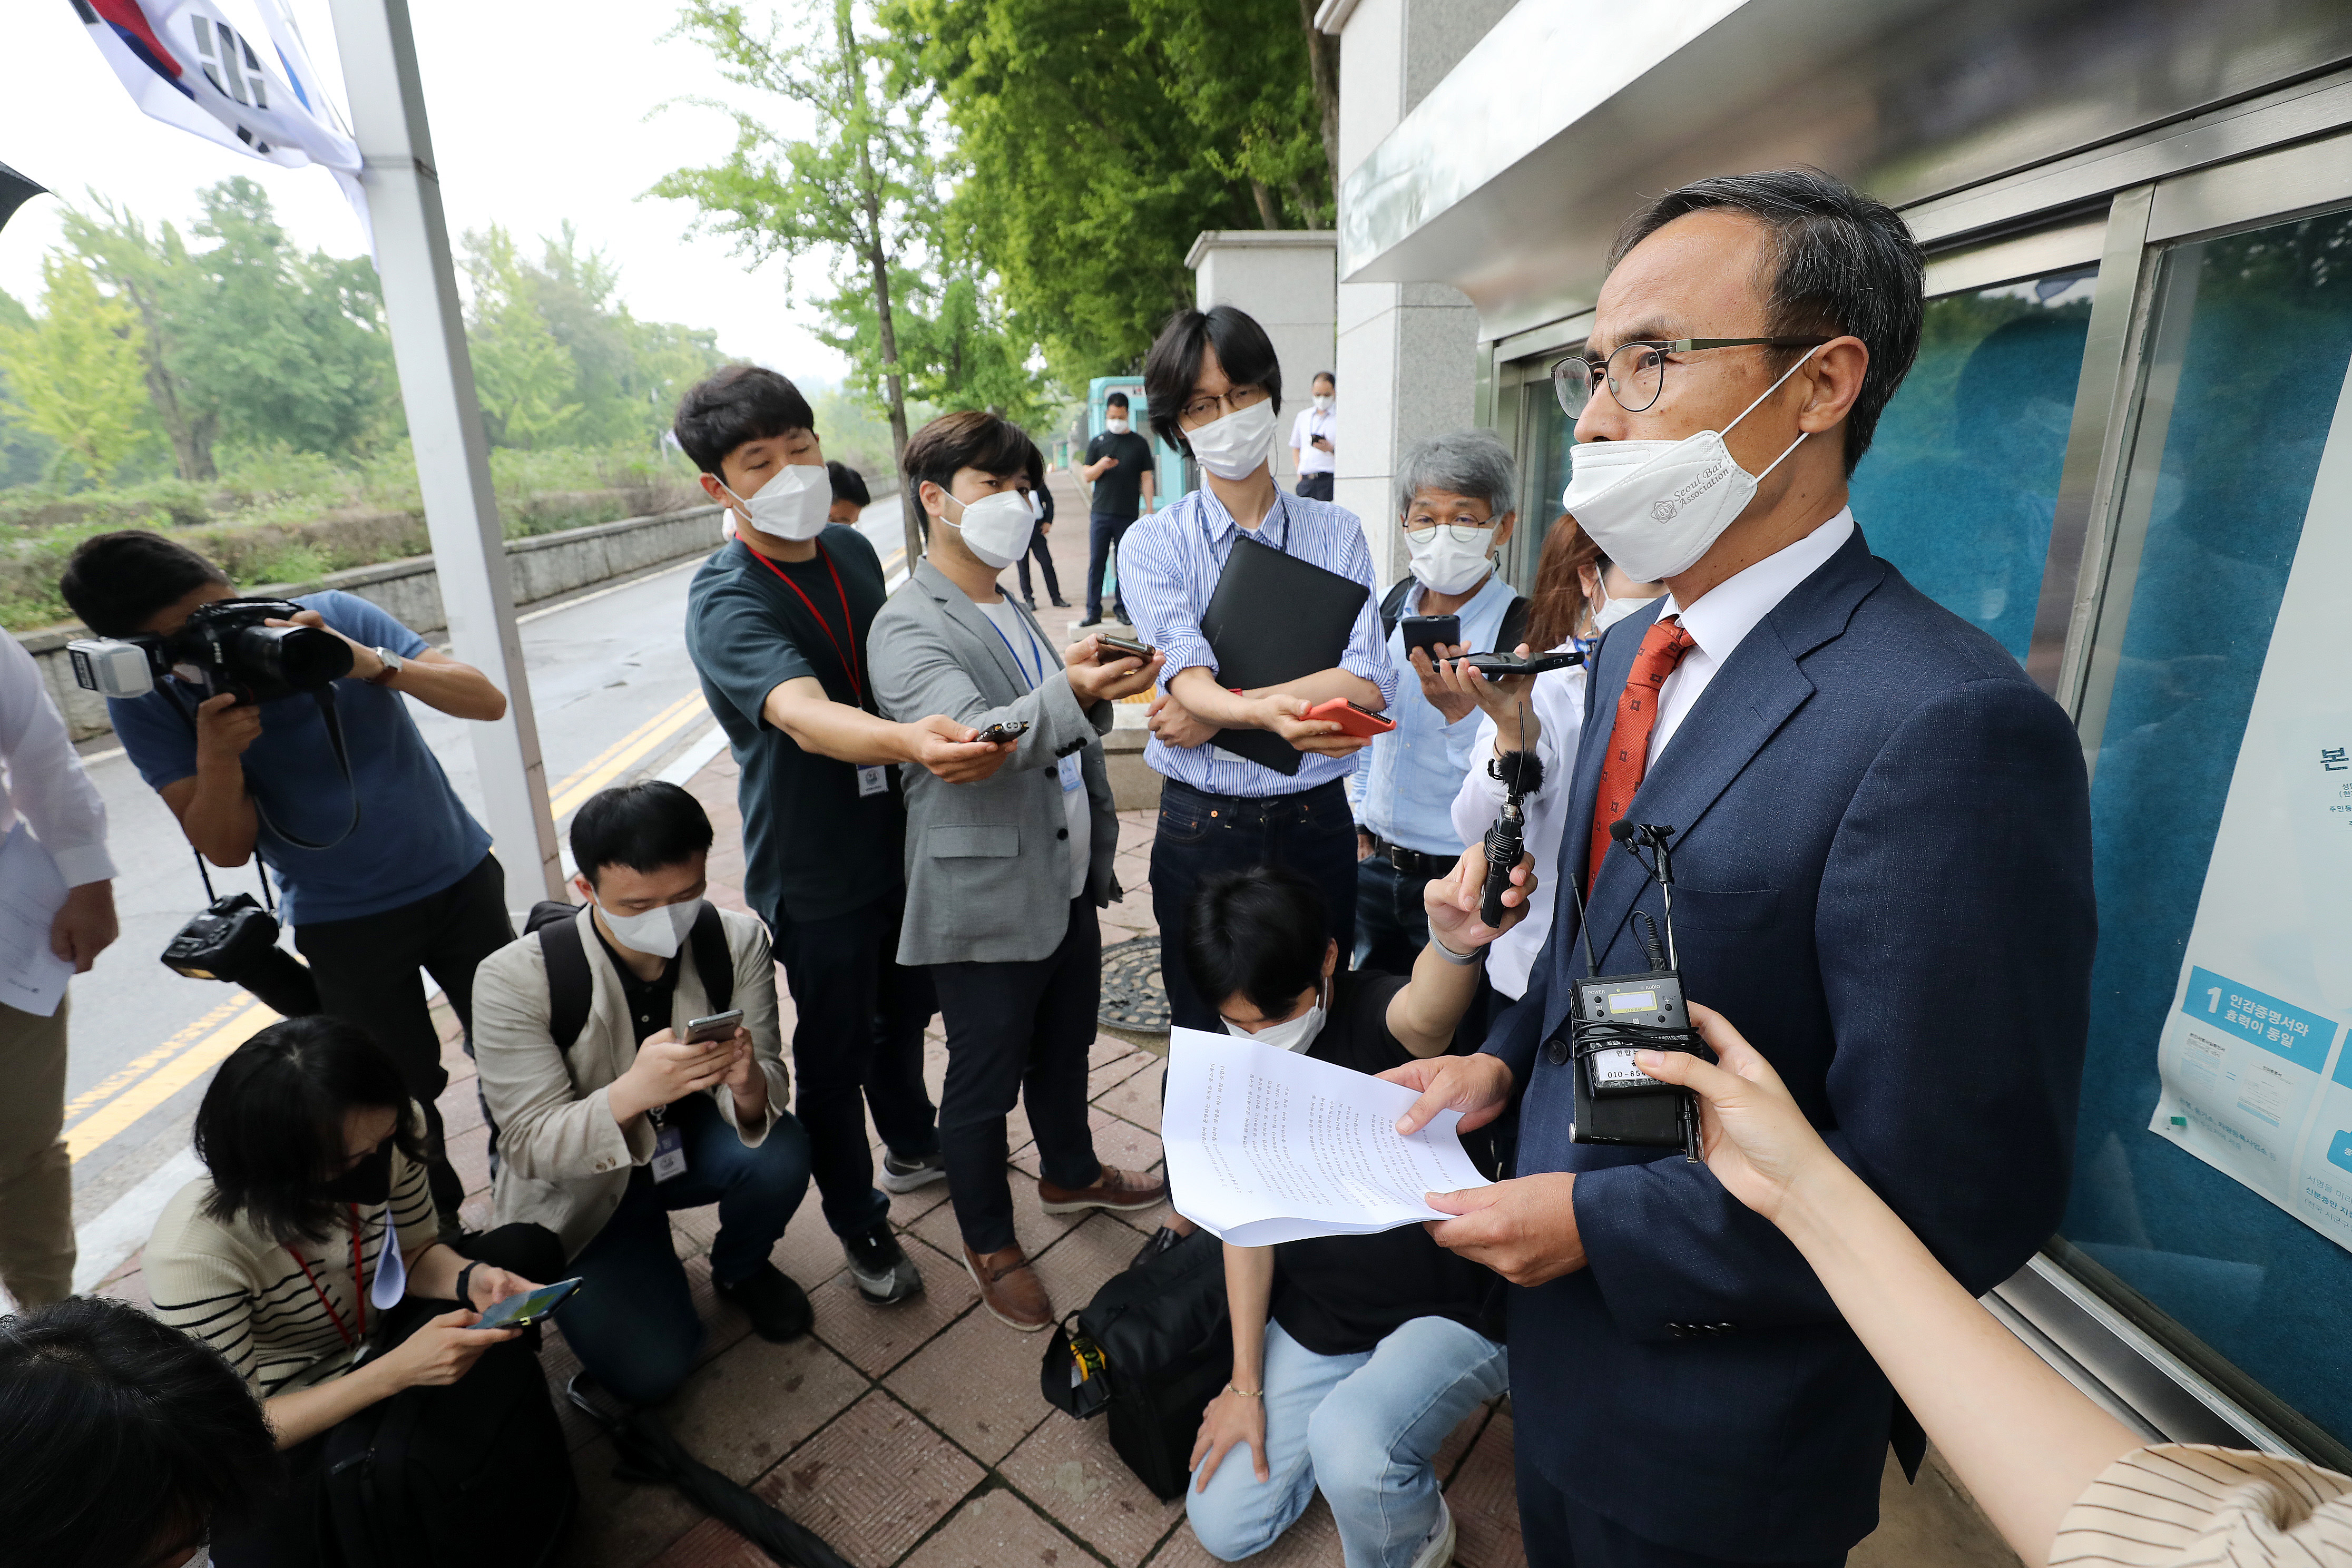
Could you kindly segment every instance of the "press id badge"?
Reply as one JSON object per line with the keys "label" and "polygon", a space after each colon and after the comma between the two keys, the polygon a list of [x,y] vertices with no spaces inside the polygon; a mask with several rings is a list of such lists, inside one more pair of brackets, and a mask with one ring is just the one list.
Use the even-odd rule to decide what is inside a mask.
{"label": "press id badge", "polygon": [[1084,787],[1079,755],[1074,752],[1060,759],[1058,765],[1061,789],[1066,795]]}
{"label": "press id badge", "polygon": [[886,794],[888,786],[887,783],[887,765],[883,764],[857,765],[856,770],[858,796],[862,798]]}
{"label": "press id badge", "polygon": [[651,1163],[651,1172],[656,1184],[668,1181],[685,1173],[688,1162],[684,1152],[682,1129],[675,1126],[664,1126],[658,1130],[656,1149]]}

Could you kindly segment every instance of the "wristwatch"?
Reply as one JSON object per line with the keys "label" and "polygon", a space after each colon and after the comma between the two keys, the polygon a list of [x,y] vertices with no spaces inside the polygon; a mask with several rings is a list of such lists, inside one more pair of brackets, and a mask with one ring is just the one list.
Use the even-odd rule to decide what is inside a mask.
{"label": "wristwatch", "polygon": [[404,661],[399,655],[385,647],[373,648],[383,666],[375,675],[366,678],[365,683],[374,686],[386,686],[404,669]]}

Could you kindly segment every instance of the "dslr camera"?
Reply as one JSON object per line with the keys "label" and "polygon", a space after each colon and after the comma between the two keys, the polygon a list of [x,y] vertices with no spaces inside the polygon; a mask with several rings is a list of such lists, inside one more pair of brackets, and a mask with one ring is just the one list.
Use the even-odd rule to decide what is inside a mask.
{"label": "dslr camera", "polygon": [[351,671],[354,659],[350,646],[332,633],[308,626],[269,626],[266,620],[290,620],[305,607],[283,599],[230,598],[198,606],[179,629],[168,634],[143,634],[126,638],[87,638],[67,645],[75,677],[80,687],[111,698],[135,698],[152,691],[160,679],[173,673],[209,698],[228,691],[242,704],[264,703],[302,692],[317,692]]}

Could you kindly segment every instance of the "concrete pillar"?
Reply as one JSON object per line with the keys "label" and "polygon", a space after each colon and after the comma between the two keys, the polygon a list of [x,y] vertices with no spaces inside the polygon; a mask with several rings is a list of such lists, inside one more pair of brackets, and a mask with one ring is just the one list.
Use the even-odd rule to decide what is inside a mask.
{"label": "concrete pillar", "polygon": [[[1384,589],[1407,570],[1403,538],[1395,525],[1394,477],[1402,454],[1418,440],[1475,424],[1477,316],[1468,297],[1444,284],[1340,283],[1337,285],[1337,414],[1335,499],[1365,521]],[[1351,5],[1327,1],[1317,18],[1325,30],[1340,32],[1340,176],[1345,179],[1510,6],[1510,0],[1360,0]]]}
{"label": "concrete pillar", "polygon": [[1295,489],[1297,469],[1288,441],[1297,411],[1308,407],[1312,377],[1334,368],[1334,301],[1337,235],[1328,231],[1244,230],[1202,232],[1188,255],[1187,263],[1196,273],[1196,306],[1204,310],[1221,303],[1235,306],[1259,321],[1274,343],[1281,367],[1285,401],[1273,462],[1274,478],[1286,489]]}

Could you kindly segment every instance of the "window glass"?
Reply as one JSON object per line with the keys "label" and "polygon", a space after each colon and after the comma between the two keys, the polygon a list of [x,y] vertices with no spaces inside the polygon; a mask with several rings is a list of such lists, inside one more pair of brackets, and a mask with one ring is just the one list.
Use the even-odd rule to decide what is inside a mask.
{"label": "window glass", "polygon": [[2352,639],[2341,605],[2352,552],[2352,215],[2337,214],[2173,248],[2162,262],[2143,394],[2085,713],[2105,700],[2091,798],[2100,929],[2076,1159],[2062,1254],[2163,1334],[2186,1330],[2227,1387],[2241,1372],[2338,1440],[2352,1440],[2352,1343],[2342,1325],[2351,1294],[2352,1077],[2342,1026],[2352,1012],[2352,775],[2341,757],[2352,735]]}
{"label": "window glass", "polygon": [[2028,653],[2086,333],[2095,268],[1929,301],[1918,358],[1882,417],[1852,483],[1852,509],[1874,552],[1894,563],[1922,592],[1992,635],[2022,662]]}

